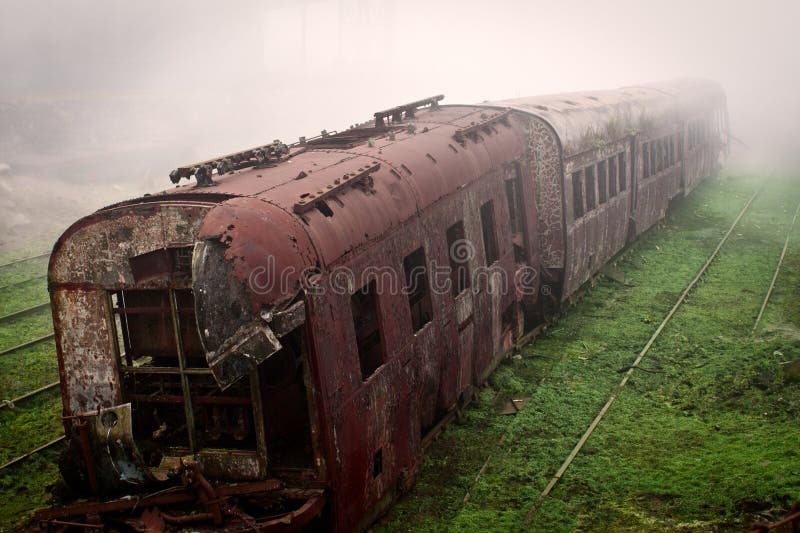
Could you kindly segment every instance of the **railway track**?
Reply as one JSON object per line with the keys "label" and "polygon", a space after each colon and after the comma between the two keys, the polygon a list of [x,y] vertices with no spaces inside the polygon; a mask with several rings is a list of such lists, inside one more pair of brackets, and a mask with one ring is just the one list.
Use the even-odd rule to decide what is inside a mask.
{"label": "railway track", "polygon": [[65,440],[65,436],[62,435],[52,440],[29,451],[1,465],[0,466],[0,472],[23,461],[28,458]]}
{"label": "railway track", "polygon": [[[775,178],[764,188],[753,182],[718,201],[692,200],[665,224],[666,231],[652,234],[617,258],[626,280],[600,280],[577,306],[548,327],[548,332],[509,361],[462,425],[434,448],[433,463],[421,477],[422,487],[397,508],[387,527],[434,528],[496,527],[511,530],[558,530],[571,527],[633,528],[693,519],[694,507],[707,500],[714,510],[717,503],[700,488],[718,477],[743,476],[736,490],[725,487],[716,498],[757,496],[751,485],[784,485],[765,482],[774,473],[761,470],[780,448],[763,437],[783,428],[761,419],[772,409],[757,402],[762,394],[793,402],[781,390],[782,360],[795,358],[772,350],[780,348],[780,333],[751,341],[749,333],[763,300],[769,302],[762,318],[781,331],[796,323],[779,312],[792,303],[782,288],[796,285],[796,241],[789,237],[799,191]],[[739,393],[740,386],[748,390],[747,378],[769,367],[776,372],[775,392]],[[744,531],[752,518],[740,512],[722,510],[709,524],[741,524]],[[531,398],[521,413],[511,417],[496,416],[506,398]],[[733,451],[747,453],[757,467],[737,470],[733,454],[725,469],[712,466]],[[446,499],[437,499],[435,485],[446,474],[456,488],[441,491]],[[642,450],[667,443],[663,453],[650,456]],[[749,409],[753,416],[738,426],[738,412]],[[460,444],[462,438],[477,431],[474,444]],[[695,488],[683,492],[694,474],[698,477]],[[768,285],[776,288],[771,300],[764,295]],[[751,433],[763,446],[748,444]],[[776,508],[762,518],[782,515]],[[778,417],[783,403],[772,405]],[[630,377],[622,393],[618,384]],[[692,468],[690,476],[676,468]],[[619,305],[619,313],[607,311]]]}
{"label": "railway track", "polygon": [[685,288],[675,303],[660,323],[627,371],[622,379],[564,461],[525,515],[520,530],[524,529],[529,523],[544,501],[562,478],[569,467],[583,448],[586,442],[608,411],[633,374],[667,325],[706,272],[744,215],[750,208],[754,200],[764,188],[766,181],[752,194],[698,272]]}
{"label": "railway track", "polygon": [[40,343],[54,338],[54,333],[50,333],[45,335],[9,348],[2,351],[0,351],[0,356],[4,356],[25,348],[35,345]]}
{"label": "railway track", "polygon": [[[20,395],[12,399],[0,400],[0,411],[13,408],[18,404],[44,393],[58,388],[60,382],[52,381]],[[51,448],[64,440],[64,435],[58,435],[45,443],[37,446],[7,461],[0,466],[0,472],[20,463],[44,450]],[[43,302],[15,312],[0,316],[0,325],[7,326],[18,319],[44,311],[50,308],[50,302]],[[0,356],[7,355],[37,344],[53,339],[54,335],[51,329],[49,333],[0,351]],[[13,291],[21,288],[27,284],[46,279],[46,275],[35,275],[35,276],[0,287],[4,291]],[[25,264],[23,263],[50,256],[49,252],[24,258],[0,265],[0,269]],[[15,417],[17,414],[6,414],[5,416]]]}
{"label": "railway track", "polygon": [[27,315],[32,314],[45,309],[50,309],[50,301],[35,305],[25,309],[11,313],[6,315],[0,316],[0,324],[7,322],[12,321]]}
{"label": "railway track", "polygon": [[42,280],[46,279],[47,275],[40,275],[42,276],[37,276],[23,280],[11,283],[0,287],[0,291],[4,291],[18,287],[34,281]]}
{"label": "railway track", "polygon": [[791,222],[789,226],[782,250],[778,261],[770,284],[750,334],[754,335],[758,327],[771,296],[777,280],[784,259],[787,251],[791,235],[800,210],[800,204],[798,204]]}
{"label": "railway track", "polygon": [[50,252],[46,252],[41,254],[40,254],[19,259],[2,264],[0,264],[0,268],[4,268],[19,264],[33,260],[50,256]]}
{"label": "railway track", "polygon": [[32,391],[26,393],[18,397],[8,400],[0,401],[0,410],[4,408],[9,408],[15,406],[19,402],[23,401],[27,399],[35,396],[41,393],[55,388],[59,385],[60,381],[56,381],[47,384]]}

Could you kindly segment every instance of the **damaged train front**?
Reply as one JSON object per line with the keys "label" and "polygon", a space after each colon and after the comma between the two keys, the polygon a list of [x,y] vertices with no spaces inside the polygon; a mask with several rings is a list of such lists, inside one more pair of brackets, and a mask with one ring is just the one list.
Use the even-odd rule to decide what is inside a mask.
{"label": "damaged train front", "polygon": [[165,531],[220,531],[294,529],[319,519],[325,501],[325,470],[320,450],[314,377],[311,369],[303,281],[317,263],[309,238],[293,216],[272,205],[252,197],[151,197],[107,208],[74,224],[57,242],[49,266],[49,282],[61,382],[66,446],[59,463],[63,478],[54,507],[37,512],[36,523],[42,529]]}

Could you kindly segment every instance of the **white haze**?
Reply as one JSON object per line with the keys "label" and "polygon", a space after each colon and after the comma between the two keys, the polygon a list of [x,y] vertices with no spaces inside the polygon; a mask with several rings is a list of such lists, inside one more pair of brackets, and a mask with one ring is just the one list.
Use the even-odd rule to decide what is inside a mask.
{"label": "white haze", "polygon": [[50,238],[79,215],[109,202],[171,186],[166,175],[174,166],[280,138],[287,142],[368,119],[375,110],[443,92],[448,103],[472,103],[484,100],[576,90],[608,88],[686,76],[709,77],[722,83],[728,95],[733,133],[738,140],[737,164],[765,173],[774,170],[793,172],[800,161],[798,141],[800,48],[794,43],[800,5],[797,1],[742,2],[673,0],[669,2],[619,1],[492,1],[291,0],[256,2],[78,0],[66,1],[0,0],[0,214],[0,246],[12,247],[28,236]]}

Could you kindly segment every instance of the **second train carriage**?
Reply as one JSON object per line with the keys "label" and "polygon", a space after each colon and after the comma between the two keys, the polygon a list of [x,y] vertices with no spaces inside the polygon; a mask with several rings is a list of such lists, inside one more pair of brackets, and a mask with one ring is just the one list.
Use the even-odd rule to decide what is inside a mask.
{"label": "second train carriage", "polygon": [[724,93],[715,83],[682,81],[613,90],[520,99],[471,106],[439,105],[440,96],[375,114],[375,123],[286,146],[279,142],[176,170],[173,180],[195,175],[198,182],[105,208],[73,225],[56,243],[48,271],[69,446],[61,462],[66,485],[87,498],[38,513],[41,524],[96,522],[148,530],[288,529],[312,523],[340,531],[363,530],[412,482],[429,438],[483,381],[515,341],[542,321],[545,308],[562,302],[628,242],[662,217],[672,198],[689,192],[702,177],[713,172],[726,143],[727,125]]}

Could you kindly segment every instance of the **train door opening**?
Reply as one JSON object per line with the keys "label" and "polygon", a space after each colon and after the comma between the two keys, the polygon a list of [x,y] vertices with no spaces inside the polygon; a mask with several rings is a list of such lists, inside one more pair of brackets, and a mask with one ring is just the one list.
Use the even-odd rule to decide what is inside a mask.
{"label": "train door opening", "polygon": [[314,461],[308,388],[308,369],[306,348],[305,325],[301,325],[280,339],[283,348],[258,365],[258,380],[260,384],[261,408],[263,418],[268,461],[268,466],[272,469],[284,469],[313,468]]}

